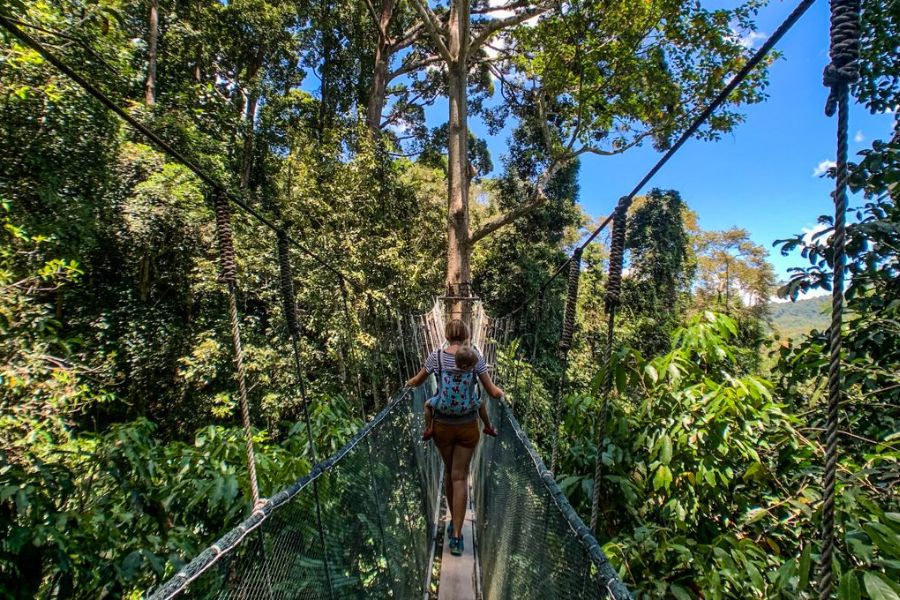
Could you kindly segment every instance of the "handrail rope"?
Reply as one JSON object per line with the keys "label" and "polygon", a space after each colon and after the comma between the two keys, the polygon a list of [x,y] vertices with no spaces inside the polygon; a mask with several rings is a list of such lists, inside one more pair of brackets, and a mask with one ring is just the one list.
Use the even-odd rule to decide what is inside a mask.
{"label": "handrail rope", "polygon": [[560,370],[554,412],[553,430],[550,471],[555,473],[558,465],[559,443],[559,436],[563,413],[564,395],[566,390],[567,380],[568,359],[576,324],[575,320],[580,278],[582,252],[581,248],[576,248],[569,266],[567,296],[565,305],[561,338],[558,345],[558,357],[560,361]]}
{"label": "handrail rope", "polygon": [[828,394],[822,516],[822,548],[819,566],[820,576],[818,588],[820,600],[831,598],[833,587],[832,563],[835,535],[835,485],[837,462],[837,437],[840,419],[839,410],[842,393],[841,358],[844,289],[847,195],[849,175],[848,168],[849,86],[859,79],[860,21],[861,0],[831,0],[830,45],[831,63],[825,67],[823,82],[830,90],[825,109],[826,115],[833,116],[837,110],[836,182],[833,197],[834,202],[832,311],[829,339]]}
{"label": "handrail rope", "polygon": [[[720,92],[694,120],[678,139],[634,187],[626,197],[633,199],[685,143],[727,99],[734,90],[766,56],[770,51],[814,3],[816,0],[802,0],[798,5]],[[615,217],[611,214],[594,230],[588,238],[576,248],[584,250]],[[540,289],[544,290],[565,268],[572,259],[568,257],[544,283]],[[535,293],[511,312],[516,312],[536,298]]]}
{"label": "handrail rope", "polygon": [[236,277],[236,266],[230,219],[230,206],[223,194],[215,194],[213,201],[215,212],[215,220],[220,256],[220,272],[219,281],[227,287],[229,315],[234,353],[234,360],[238,385],[241,415],[244,434],[252,501],[254,508],[258,507],[260,500],[248,397],[244,359],[240,327],[240,320],[237,309],[237,299],[238,289]]}
{"label": "handrail rope", "polygon": [[[67,65],[38,41],[20,29],[6,15],[0,14],[0,25],[16,37],[24,44],[37,52],[50,63],[111,111],[143,135],[161,151],[190,170],[204,183],[213,189],[216,194],[221,194],[263,225],[277,233],[281,228],[237,195],[230,191],[221,183],[167,142],[147,126],[132,116],[86,79]],[[358,290],[364,290],[364,286],[359,282],[345,275],[327,261],[319,256],[295,238],[288,235],[290,243],[342,281],[351,285]]]}
{"label": "handrail rope", "polygon": [[223,556],[240,544],[246,536],[261,525],[274,511],[294,498],[303,490],[337,465],[366,437],[382,424],[388,416],[410,393],[410,388],[404,388],[398,392],[394,399],[363,427],[342,447],[327,459],[313,466],[310,472],[280,492],[274,495],[263,505],[258,508],[247,518],[196,557],[150,596],[148,600],[164,600],[172,598],[209,569]]}

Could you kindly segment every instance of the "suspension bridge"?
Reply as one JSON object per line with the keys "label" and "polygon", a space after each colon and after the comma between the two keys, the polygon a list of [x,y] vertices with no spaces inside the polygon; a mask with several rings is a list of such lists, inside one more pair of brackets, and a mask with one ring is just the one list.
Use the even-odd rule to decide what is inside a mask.
{"label": "suspension bridge", "polygon": [[[192,560],[169,580],[147,593],[152,600],[175,598],[269,599],[430,598],[436,587],[440,598],[631,598],[630,594],[607,559],[593,533],[598,528],[598,501],[602,485],[602,462],[597,460],[590,527],[577,515],[554,479],[562,404],[558,401],[551,419],[552,450],[548,469],[507,400],[488,401],[499,436],[482,441],[474,461],[469,527],[475,540],[474,550],[457,561],[441,560],[443,467],[434,446],[421,443],[423,403],[432,389],[401,389],[337,452],[321,461],[289,487],[268,498],[259,497],[237,297],[239,291],[231,226],[232,204],[273,230],[279,262],[283,307],[293,347],[298,386],[305,398],[303,370],[298,349],[300,337],[289,250],[296,247],[339,278],[342,285],[372,296],[357,283],[286,232],[288,228],[260,212],[215,179],[17,26],[16,22],[0,14],[0,25],[87,91],[167,155],[192,171],[208,186],[215,210],[220,259],[220,281],[227,291],[237,385],[244,428],[253,506],[248,517]],[[568,293],[557,354],[565,366],[573,332],[582,251],[611,223],[613,228],[606,297],[608,332],[602,368],[607,377],[601,425],[606,416],[610,395],[610,359],[622,276],[626,215],[633,199],[766,56],[815,0],[803,0],[742,68],[596,230],[587,237],[535,294],[506,316],[491,318],[480,303],[464,294],[474,343],[493,367],[497,364],[497,342],[504,343],[515,322],[542,321],[543,295],[552,281],[568,269]],[[825,71],[825,84],[832,90],[825,111],[838,116],[834,243],[834,273],[827,433],[819,597],[831,597],[837,424],[841,389],[840,360],[844,248],[844,220],[847,204],[847,148],[849,85],[857,79],[859,0],[832,0],[831,63]],[[425,315],[382,315],[379,321],[383,354],[393,355],[398,387],[416,371],[426,355],[441,345],[446,307],[439,301]],[[306,420],[310,448],[315,452],[307,411]],[[494,371],[501,381],[519,374]],[[557,392],[566,388],[564,367]]]}

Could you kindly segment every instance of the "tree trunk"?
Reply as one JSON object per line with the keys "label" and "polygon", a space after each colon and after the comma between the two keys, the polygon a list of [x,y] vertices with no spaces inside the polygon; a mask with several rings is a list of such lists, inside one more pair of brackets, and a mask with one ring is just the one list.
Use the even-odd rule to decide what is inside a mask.
{"label": "tree trunk", "polygon": [[255,127],[255,117],[259,99],[258,94],[254,89],[248,99],[245,114],[245,135],[243,153],[243,160],[240,181],[240,187],[244,189],[248,188],[253,162]]}
{"label": "tree trunk", "polygon": [[154,106],[156,99],[157,59],[158,51],[159,23],[159,4],[158,0],[150,0],[149,25],[148,48],[148,62],[146,83],[145,90],[145,101],[148,106]]}
{"label": "tree trunk", "polygon": [[[453,0],[449,17],[449,51],[454,60],[448,64],[448,93],[449,99],[448,146],[448,258],[446,283],[449,291],[458,290],[459,295],[468,295],[471,280],[470,263],[472,247],[470,237],[468,213],[468,192],[469,182],[468,171],[467,82],[467,52],[469,16],[469,3],[464,0]],[[457,300],[451,303],[451,317],[462,318],[466,304]]]}
{"label": "tree trunk", "polygon": [[377,136],[380,132],[385,100],[385,96],[391,52],[391,41],[389,33],[391,20],[395,6],[397,0],[383,0],[382,9],[378,25],[379,31],[375,51],[373,78],[367,106],[367,125],[373,136]]}

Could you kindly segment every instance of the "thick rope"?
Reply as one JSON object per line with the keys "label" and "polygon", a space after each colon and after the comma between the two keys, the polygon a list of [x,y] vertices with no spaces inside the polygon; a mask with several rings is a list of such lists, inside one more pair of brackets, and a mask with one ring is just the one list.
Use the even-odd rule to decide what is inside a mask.
{"label": "thick rope", "polygon": [[822,548],[820,562],[819,599],[826,600],[831,597],[833,589],[832,565],[835,537],[835,485],[838,448],[839,409],[842,393],[841,362],[841,336],[846,260],[845,250],[848,173],[849,86],[858,79],[860,0],[831,0],[831,63],[825,69],[823,81],[830,89],[825,111],[828,116],[833,116],[836,109],[838,118],[837,132],[836,181],[833,197],[835,214],[832,243],[833,247],[832,316],[829,332],[830,349],[824,474],[823,481],[822,533]]}
{"label": "thick rope", "polygon": [[562,420],[564,396],[566,389],[566,374],[568,367],[568,357],[572,342],[575,326],[575,318],[581,269],[582,248],[576,248],[569,264],[568,285],[561,338],[558,347],[558,357],[560,361],[560,373],[555,403],[550,471],[555,473],[558,461],[559,434]]}
{"label": "thick rope", "polygon": [[603,371],[604,375],[603,390],[603,401],[598,428],[597,443],[597,454],[595,466],[590,528],[596,535],[599,516],[602,475],[602,452],[609,410],[609,401],[613,386],[611,358],[614,341],[615,319],[616,311],[620,303],[626,227],[627,223],[627,214],[632,202],[632,195],[621,197],[613,216],[613,226],[605,301],[605,308],[608,316],[607,329],[607,337],[603,357]]}
{"label": "thick rope", "polygon": [[[280,288],[285,316],[291,340],[294,360],[295,375],[299,390],[308,444],[313,465],[318,462],[317,451],[312,431],[309,404],[299,347],[300,337],[300,330],[297,316],[296,299],[289,253],[289,243],[286,235],[279,231],[278,240],[278,249],[280,273]],[[330,599],[335,599],[328,558],[328,550],[322,518],[321,502],[318,481],[313,479],[312,485],[316,511],[316,517],[319,539],[322,549],[323,563]]]}
{"label": "thick rope", "polygon": [[544,294],[539,294],[535,308],[535,320],[533,326],[531,343],[532,341],[531,352],[529,362],[528,395],[528,405],[523,413],[523,423],[522,421],[523,430],[527,425],[527,420],[528,412],[534,412],[533,401],[533,379],[536,368],[536,359],[540,328],[543,317]]}
{"label": "thick rope", "polygon": [[235,256],[230,219],[230,207],[228,199],[224,194],[216,193],[214,197],[215,218],[220,258],[220,272],[219,281],[227,286],[229,307],[229,314],[234,350],[234,359],[238,384],[243,428],[244,432],[251,493],[254,508],[260,504],[260,500],[255,461],[245,370],[240,328],[240,323],[237,307],[237,289]]}

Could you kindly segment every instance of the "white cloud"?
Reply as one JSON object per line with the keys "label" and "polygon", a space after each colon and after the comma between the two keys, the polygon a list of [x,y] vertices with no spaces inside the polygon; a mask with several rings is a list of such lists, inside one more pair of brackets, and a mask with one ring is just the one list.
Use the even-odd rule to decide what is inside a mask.
{"label": "white cloud", "polygon": [[[820,288],[816,288],[805,292],[801,292],[798,296],[798,300],[808,299],[813,298],[826,296],[830,296],[831,292]],[[769,300],[770,303],[780,304],[783,303],[791,302],[791,298],[781,298],[774,294]]]}
{"label": "white cloud", "polygon": [[803,227],[801,230],[803,234],[803,239],[806,244],[811,244],[818,240],[821,242],[826,240],[830,237],[831,233],[827,234],[827,235],[816,238],[816,236],[830,227],[829,225],[821,223],[817,223],[810,227]]}
{"label": "white cloud", "polygon": [[835,167],[836,163],[831,160],[823,160],[815,167],[812,173],[812,176],[819,177],[825,174],[831,168]]}
{"label": "white cloud", "polygon": [[745,34],[737,37],[738,43],[745,48],[752,50],[757,48],[759,44],[765,41],[770,36],[764,32],[750,31]]}
{"label": "white cloud", "polygon": [[857,143],[861,143],[864,142],[866,138],[861,130],[860,130],[855,133],[853,140]]}

